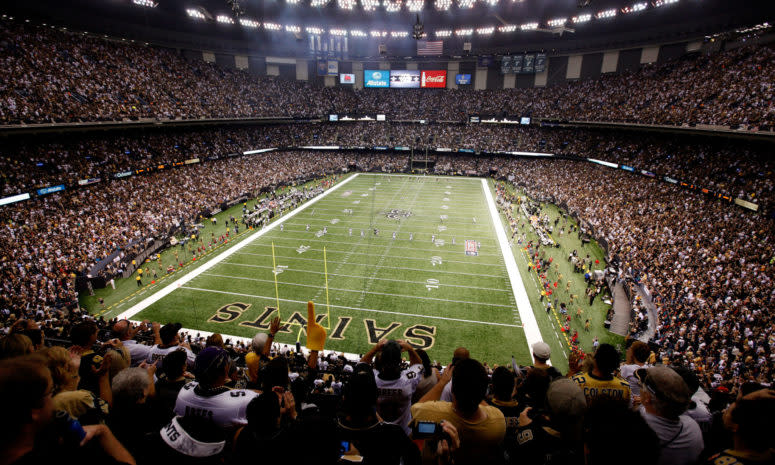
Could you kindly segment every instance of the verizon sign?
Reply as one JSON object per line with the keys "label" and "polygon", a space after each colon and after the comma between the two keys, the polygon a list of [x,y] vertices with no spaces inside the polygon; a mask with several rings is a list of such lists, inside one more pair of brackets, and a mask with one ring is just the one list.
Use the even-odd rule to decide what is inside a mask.
{"label": "verizon sign", "polygon": [[445,88],[446,84],[447,72],[444,70],[431,70],[427,71],[421,71],[421,88]]}

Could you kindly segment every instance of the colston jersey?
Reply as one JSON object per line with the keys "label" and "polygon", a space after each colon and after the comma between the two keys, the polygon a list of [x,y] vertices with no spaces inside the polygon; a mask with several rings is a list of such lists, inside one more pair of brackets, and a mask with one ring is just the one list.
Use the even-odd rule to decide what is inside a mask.
{"label": "colston jersey", "polygon": [[630,390],[629,383],[621,378],[615,377],[608,379],[604,379],[598,378],[590,373],[581,373],[576,375],[572,379],[582,388],[588,403],[598,397],[607,397],[625,401],[629,403],[630,397]]}
{"label": "colston jersey", "polygon": [[183,387],[178,395],[174,410],[177,415],[184,416],[197,416],[210,419],[218,426],[222,428],[231,428],[247,424],[246,409],[249,402],[258,395],[255,391],[223,388],[221,392],[207,393],[200,389],[196,389],[199,384],[198,382],[191,382]]}
{"label": "colston jersey", "polygon": [[385,380],[380,378],[378,370],[373,370],[376,380],[378,396],[377,403],[377,408],[380,415],[385,421],[402,427],[408,435],[411,431],[408,425],[411,419],[410,409],[412,396],[418,385],[420,380],[423,368],[421,364],[416,364],[409,367],[401,372],[401,374],[396,380]]}

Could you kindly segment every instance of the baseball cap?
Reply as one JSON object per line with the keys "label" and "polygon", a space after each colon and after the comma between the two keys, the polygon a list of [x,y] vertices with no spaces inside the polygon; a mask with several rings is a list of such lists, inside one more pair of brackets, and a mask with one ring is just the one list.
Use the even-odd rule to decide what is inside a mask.
{"label": "baseball cap", "polygon": [[687,385],[683,378],[675,371],[671,368],[664,366],[655,366],[646,370],[646,375],[642,382],[643,387],[661,401],[665,408],[663,414],[669,417],[677,417],[686,410],[690,401],[691,394]]}
{"label": "baseball cap", "polygon": [[181,323],[167,323],[159,330],[159,334],[163,345],[169,345],[182,327]]}
{"label": "baseball cap", "polygon": [[231,362],[227,351],[221,348],[214,346],[210,346],[201,351],[196,357],[194,367],[194,373],[201,382],[208,383],[213,381],[224,372],[224,368]]}
{"label": "baseball cap", "polygon": [[546,396],[547,403],[552,415],[559,417],[579,417],[583,415],[586,409],[586,398],[582,390],[575,381],[565,378],[561,378],[552,382],[549,386]]}
{"label": "baseball cap", "polygon": [[532,349],[533,355],[539,358],[547,360],[551,357],[551,349],[549,345],[544,342],[540,341],[532,344]]}

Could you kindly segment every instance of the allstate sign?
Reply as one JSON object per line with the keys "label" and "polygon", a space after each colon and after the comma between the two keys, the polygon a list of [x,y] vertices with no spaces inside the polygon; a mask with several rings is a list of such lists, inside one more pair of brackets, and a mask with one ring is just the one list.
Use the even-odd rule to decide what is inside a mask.
{"label": "allstate sign", "polygon": [[364,86],[371,88],[385,88],[389,87],[390,71],[386,70],[364,70]]}

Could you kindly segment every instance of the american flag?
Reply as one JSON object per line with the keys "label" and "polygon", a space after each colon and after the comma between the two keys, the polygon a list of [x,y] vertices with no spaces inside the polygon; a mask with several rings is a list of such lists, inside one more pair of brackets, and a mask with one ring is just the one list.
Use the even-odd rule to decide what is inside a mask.
{"label": "american flag", "polygon": [[442,55],[443,49],[443,41],[439,40],[440,41],[417,41],[417,56],[430,55]]}

